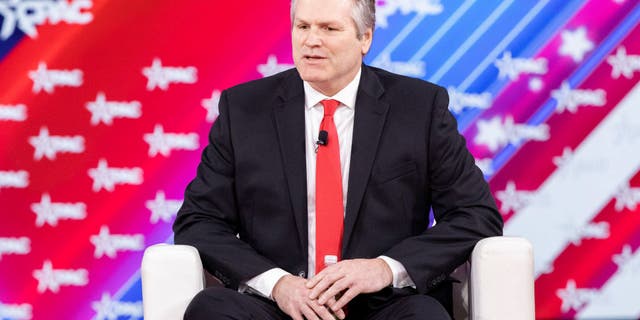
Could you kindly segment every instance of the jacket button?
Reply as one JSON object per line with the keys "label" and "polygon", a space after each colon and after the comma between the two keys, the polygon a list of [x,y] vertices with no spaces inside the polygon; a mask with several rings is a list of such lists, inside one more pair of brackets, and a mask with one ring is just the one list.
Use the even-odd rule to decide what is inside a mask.
{"label": "jacket button", "polygon": [[298,276],[305,278],[306,277],[306,273],[304,271],[300,271],[298,274]]}

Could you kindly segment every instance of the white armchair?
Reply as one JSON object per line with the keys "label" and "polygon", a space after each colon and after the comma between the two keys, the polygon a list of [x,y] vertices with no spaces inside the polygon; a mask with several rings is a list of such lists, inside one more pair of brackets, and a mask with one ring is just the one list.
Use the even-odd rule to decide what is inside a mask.
{"label": "white armchair", "polygon": [[[480,240],[473,251],[470,261],[459,267],[452,276],[461,282],[454,285],[454,311],[455,319],[485,320],[531,320],[535,319],[533,261],[532,246],[526,239],[512,237],[494,237]],[[143,257],[141,269],[144,317],[147,320],[171,320],[182,319],[185,310],[190,301],[206,284],[205,275],[199,255],[195,248],[183,245],[156,244],[146,249]]]}

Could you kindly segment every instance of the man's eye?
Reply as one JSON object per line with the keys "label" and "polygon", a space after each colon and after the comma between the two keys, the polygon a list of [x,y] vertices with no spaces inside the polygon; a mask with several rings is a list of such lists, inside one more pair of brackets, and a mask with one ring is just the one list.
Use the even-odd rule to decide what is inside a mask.
{"label": "man's eye", "polygon": [[298,28],[302,30],[304,30],[308,29],[308,26],[306,25],[299,25]]}

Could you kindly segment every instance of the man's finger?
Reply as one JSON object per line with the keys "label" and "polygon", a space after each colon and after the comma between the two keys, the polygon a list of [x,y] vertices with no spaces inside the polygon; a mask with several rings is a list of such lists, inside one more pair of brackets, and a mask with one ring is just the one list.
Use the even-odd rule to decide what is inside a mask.
{"label": "man's finger", "polygon": [[317,300],[309,300],[308,303],[309,307],[314,311],[317,316],[323,320],[333,320],[335,319],[331,312],[324,305],[318,304]]}
{"label": "man's finger", "polygon": [[324,273],[322,272],[318,274],[317,274],[306,282],[306,287],[310,289],[317,285],[317,283],[323,279],[324,277]]}
{"label": "man's finger", "polygon": [[347,279],[345,278],[341,278],[340,280],[336,281],[319,296],[318,301],[318,302],[322,304],[326,304],[330,298],[332,298],[336,296],[340,293],[344,291],[349,288],[349,283]]}
{"label": "man's finger", "polygon": [[[310,299],[315,299],[321,295],[325,291],[337,281],[338,281],[345,276],[342,274],[331,273],[327,273],[320,282],[315,285],[311,291],[309,295]],[[326,300],[321,302],[324,303]]]}
{"label": "man's finger", "polygon": [[[333,314],[337,316],[338,318],[343,319],[347,316],[346,315],[342,309],[336,310],[338,311],[333,311],[333,308],[332,310]],[[331,297],[327,302],[325,305],[330,309],[331,309],[333,305],[335,305],[337,301],[336,301],[335,297]]]}
{"label": "man's finger", "polygon": [[331,286],[333,282],[330,276],[326,276],[313,287],[311,289],[309,296],[310,299],[315,299],[323,293],[327,288]]}
{"label": "man's finger", "polygon": [[360,293],[360,291],[354,287],[350,287],[352,288],[349,288],[331,308],[334,313],[337,309],[341,309],[354,298]]}
{"label": "man's finger", "polygon": [[300,310],[306,319],[307,320],[319,320],[318,316],[316,314],[308,305],[304,304],[303,304],[300,309]]}

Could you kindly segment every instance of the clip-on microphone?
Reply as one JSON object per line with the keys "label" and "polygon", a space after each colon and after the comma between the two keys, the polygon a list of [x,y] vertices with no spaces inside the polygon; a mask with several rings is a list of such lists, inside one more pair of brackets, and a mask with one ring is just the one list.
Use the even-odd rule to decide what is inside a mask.
{"label": "clip-on microphone", "polygon": [[319,132],[318,139],[316,142],[316,146],[315,150],[317,154],[318,148],[319,146],[323,146],[327,145],[328,141],[328,133],[326,130],[322,130]]}

